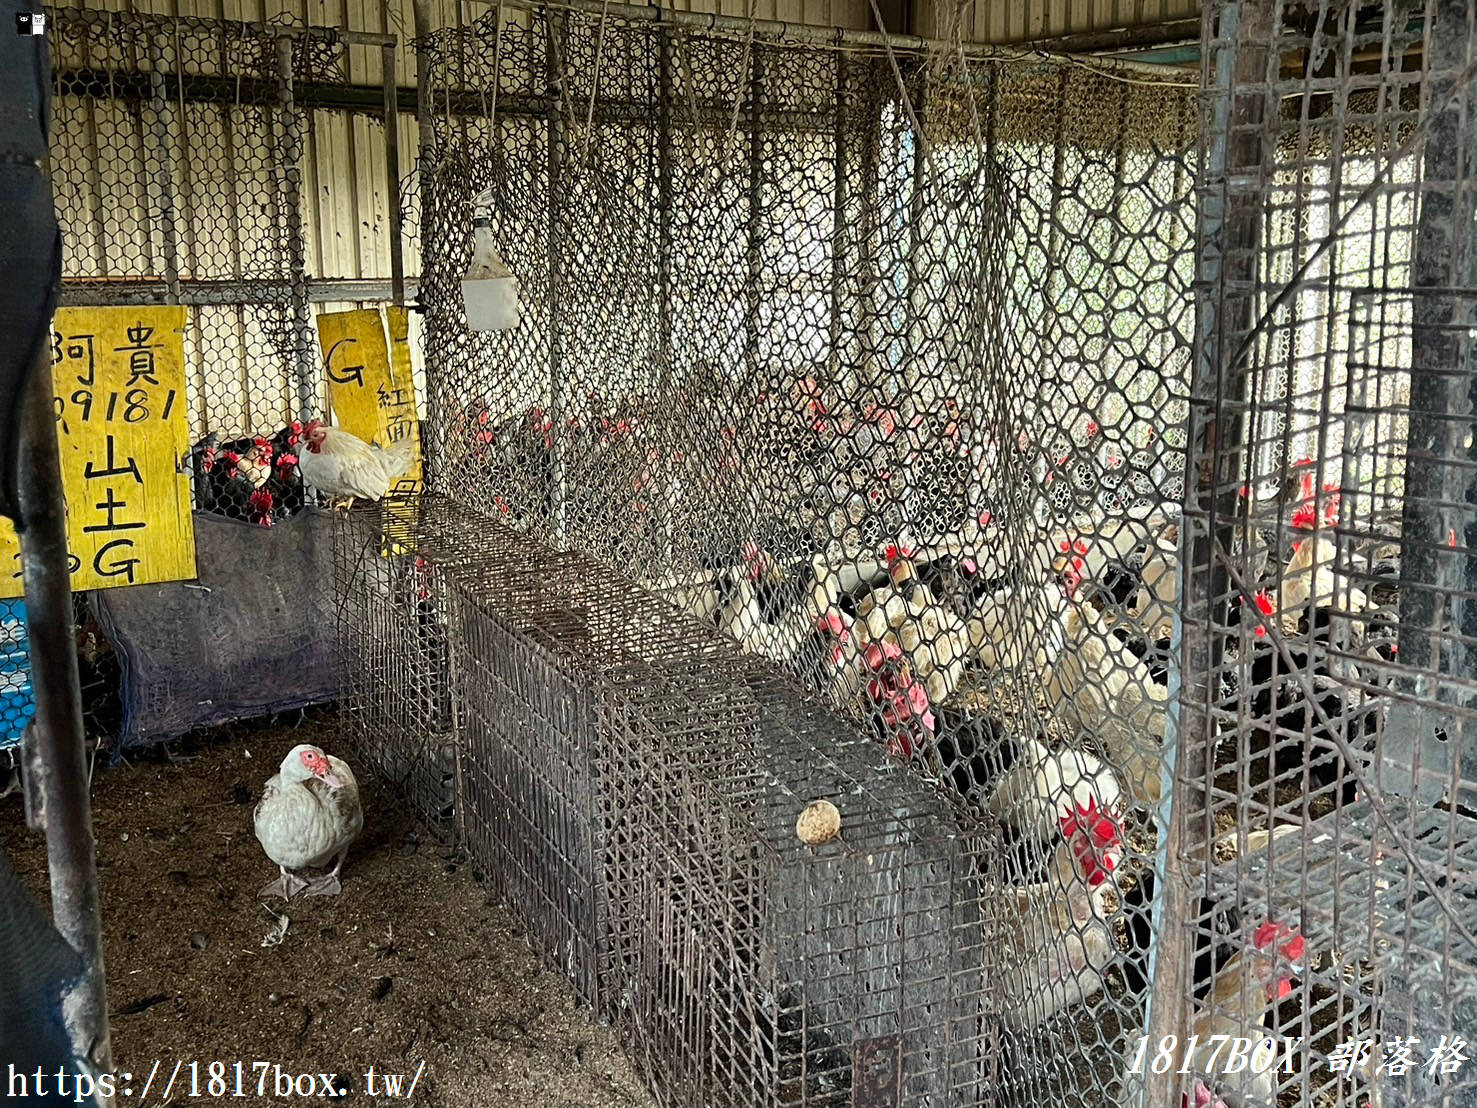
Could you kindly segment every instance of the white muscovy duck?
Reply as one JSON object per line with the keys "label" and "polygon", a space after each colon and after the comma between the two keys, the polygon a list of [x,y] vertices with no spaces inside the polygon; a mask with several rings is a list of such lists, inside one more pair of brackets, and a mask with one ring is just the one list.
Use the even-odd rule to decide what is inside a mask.
{"label": "white muscovy duck", "polygon": [[[280,877],[260,891],[261,897],[280,896],[286,901],[305,889],[309,895],[333,895],[340,892],[339,872],[348,848],[363,828],[363,819],[356,779],[346,763],[307,743],[294,747],[280,765],[279,772],[267,781],[254,813],[254,831],[267,856],[279,865]],[[324,867],[332,860],[332,871],[312,879],[304,879],[294,871]]]}

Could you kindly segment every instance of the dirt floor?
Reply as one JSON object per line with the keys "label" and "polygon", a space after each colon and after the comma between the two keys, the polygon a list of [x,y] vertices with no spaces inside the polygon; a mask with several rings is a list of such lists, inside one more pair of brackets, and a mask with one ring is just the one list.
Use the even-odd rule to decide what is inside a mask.
{"label": "dirt floor", "polygon": [[[150,1104],[300,1104],[302,1098],[257,1097],[252,1061],[270,1061],[295,1074],[333,1071],[354,1090],[348,1103],[366,1103],[364,1072],[405,1074],[405,1086],[424,1062],[412,1101],[423,1106],[546,1106],[550,1108],[643,1108],[653,1103],[619,1049],[614,1033],[591,1022],[564,979],[542,970],[524,934],[466,862],[425,834],[367,770],[359,773],[366,827],[344,870],[342,895],[272,903],[273,915],[255,893],[276,874],[252,834],[252,810],[263,784],[292,745],[307,740],[337,751],[332,716],[290,727],[237,730],[176,748],[187,760],[170,764],[151,758],[110,769],[97,766],[93,785],[115,1065],[141,1083],[156,1059],[162,1063]],[[46,863],[43,840],[25,830],[21,797],[0,799],[0,842],[45,905]],[[235,1062],[242,1061],[248,1100],[208,1096],[208,1065],[224,1061],[234,1094]],[[199,1061],[200,1097],[181,1096],[191,1061]],[[176,1060],[185,1064],[170,1101],[158,1096]]]}

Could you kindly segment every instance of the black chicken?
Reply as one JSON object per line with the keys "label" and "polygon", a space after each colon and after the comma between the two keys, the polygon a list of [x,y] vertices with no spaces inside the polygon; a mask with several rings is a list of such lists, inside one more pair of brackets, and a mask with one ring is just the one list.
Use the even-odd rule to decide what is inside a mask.
{"label": "black chicken", "polygon": [[216,454],[207,476],[205,501],[202,505],[202,510],[233,519],[246,520],[252,510],[251,497],[257,488],[240,466],[242,456],[235,451],[222,447]]}
{"label": "black chicken", "polygon": [[[1207,994],[1219,970],[1243,945],[1239,914],[1234,905],[1218,905],[1208,897],[1202,897],[1198,900],[1192,979],[1196,999],[1203,999]],[[1147,997],[1150,985],[1148,973],[1148,954],[1152,939],[1152,909],[1156,886],[1153,870],[1144,867],[1133,885],[1122,894],[1121,903],[1125,927],[1130,947],[1128,954],[1119,963],[1128,995],[1139,1000]]]}
{"label": "black chicken", "polygon": [[211,432],[193,445],[190,451],[188,468],[191,476],[194,506],[197,510],[209,510],[207,504],[210,488],[209,482],[219,453],[221,437],[218,432]]}

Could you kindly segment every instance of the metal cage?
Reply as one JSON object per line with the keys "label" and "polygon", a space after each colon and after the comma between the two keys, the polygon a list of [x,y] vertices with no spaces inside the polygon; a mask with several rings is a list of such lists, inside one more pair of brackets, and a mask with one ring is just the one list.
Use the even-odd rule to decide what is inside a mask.
{"label": "metal cage", "polygon": [[[1123,63],[684,17],[607,3],[492,9],[453,28],[418,27],[429,491],[423,502],[350,519],[345,573],[389,623],[357,617],[386,731],[413,762],[449,717],[459,834],[587,1001],[619,1024],[663,1103],[1317,1105],[1471,1103],[1462,1057],[1472,956],[1468,600],[1472,593],[1473,27],[1471,0],[1384,7],[1248,0],[1211,7],[1199,81]],[[521,287],[522,323],[507,333],[469,331],[460,292],[478,204]],[[427,683],[419,611],[391,583],[407,564],[426,574],[446,663]],[[840,809],[841,838],[823,846],[797,838],[798,812],[819,797]],[[1209,1054],[1217,1036],[1243,1043],[1242,1055]],[[1428,1052],[1401,1069],[1391,1046]]]}

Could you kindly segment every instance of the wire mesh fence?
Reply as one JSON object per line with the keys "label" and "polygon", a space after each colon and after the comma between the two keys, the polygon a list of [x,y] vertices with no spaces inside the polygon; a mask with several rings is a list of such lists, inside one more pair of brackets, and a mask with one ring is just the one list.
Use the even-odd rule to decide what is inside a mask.
{"label": "wire mesh fence", "polygon": [[[179,462],[192,476],[194,509],[261,527],[289,519],[317,500],[296,467],[306,421],[324,415],[326,398],[314,318],[320,306],[385,299],[395,293],[392,277],[403,274],[399,235],[384,236],[390,262],[382,280],[332,280],[313,269],[326,264],[320,243],[343,232],[333,204],[365,194],[353,211],[369,211],[374,195],[398,211],[399,167],[393,169],[394,65],[379,74],[389,89],[361,87],[366,68],[352,54],[396,48],[396,38],[316,28],[60,7],[48,14],[54,88],[50,174],[63,240],[61,305],[79,308],[165,303],[189,305],[184,351],[191,452]],[[89,733],[101,739],[118,738],[120,667],[112,643],[79,603],[77,639]],[[353,166],[347,178],[331,157],[331,145],[343,122],[368,118],[384,132],[375,147],[390,159]],[[54,356],[81,369],[96,355],[91,335],[56,336]]]}
{"label": "wire mesh fence", "polygon": [[[388,557],[380,514],[351,521],[351,572],[388,581],[421,561],[447,661],[428,669],[421,608],[402,587],[393,634],[364,621],[366,641],[417,638],[384,656],[385,739],[415,763],[427,720],[452,719],[459,831],[586,999],[619,1022],[664,1103],[923,1104],[1464,1105],[1477,1095],[1465,1058],[1473,1020],[1471,687],[1473,503],[1473,11],[1470,0],[1385,7],[1242,2],[1209,11],[1202,90],[1121,64],[696,25],[610,4],[495,10],[423,38],[419,236],[425,255],[429,498],[409,507]],[[523,322],[507,333],[469,332],[461,309],[474,203],[488,194],[497,244],[522,284]],[[796,809],[817,797],[836,804],[842,836],[819,846],[797,838]]]}
{"label": "wire mesh fence", "polygon": [[[1148,995],[1169,693],[1192,331],[1196,107],[1192,88],[1128,67],[996,54],[810,44],[652,23],[625,8],[488,13],[417,41],[427,119],[420,176],[429,399],[425,440],[434,498],[421,506],[415,548],[453,582],[449,635],[459,750],[458,821],[469,843],[588,997],[620,1021],[665,1100],[811,1104],[1114,1103],[1137,1086],[1129,1067]],[[491,190],[495,239],[523,287],[523,323],[507,334],[469,332],[461,311],[474,201]],[[849,848],[838,861],[795,839],[795,810],[813,795],[836,798]],[[925,830],[874,822],[872,795],[929,815]],[[705,622],[757,658],[740,667],[700,630]]]}
{"label": "wire mesh fence", "polygon": [[1227,914],[1261,925],[1229,950],[1236,972],[1192,1006],[1166,1003],[1158,1022],[1167,1034],[1230,1033],[1277,1045],[1290,1036],[1304,1045],[1267,1074],[1223,1076],[1216,1091],[1284,1105],[1477,1104],[1477,1077],[1463,1063],[1477,1010],[1471,991],[1474,875],[1472,718],[1473,474],[1474,171],[1474,12],[1467,0],[1401,6],[1222,4],[1208,23],[1206,165],[1200,229],[1206,290],[1195,441],[1205,442],[1190,503],[1183,760],[1175,804],[1184,816],[1175,853],[1210,877],[1200,895],[1164,911],[1182,919],[1164,949],[1185,964]]}
{"label": "wire mesh fence", "polygon": [[[347,59],[354,46],[395,44],[394,38],[321,29],[63,8],[49,21],[55,91],[51,173],[63,239],[63,304],[71,306],[176,303],[191,306],[185,353],[197,509],[265,524],[300,511],[307,499],[293,463],[304,422],[324,412],[325,398],[313,323],[314,301],[356,299],[353,289],[314,279],[308,268],[307,232],[314,217],[308,185],[336,192],[345,182],[318,179],[306,154],[321,110],[368,113],[385,120],[384,97],[355,101]],[[364,166],[366,181],[391,170]],[[386,192],[394,197],[398,169]]]}

